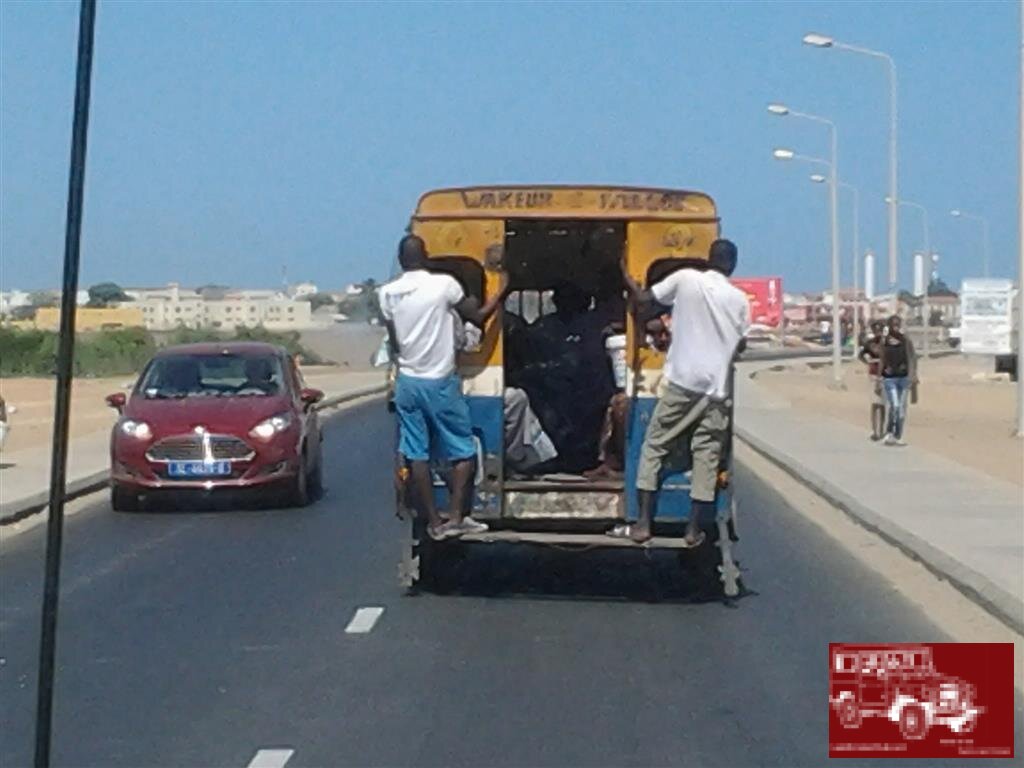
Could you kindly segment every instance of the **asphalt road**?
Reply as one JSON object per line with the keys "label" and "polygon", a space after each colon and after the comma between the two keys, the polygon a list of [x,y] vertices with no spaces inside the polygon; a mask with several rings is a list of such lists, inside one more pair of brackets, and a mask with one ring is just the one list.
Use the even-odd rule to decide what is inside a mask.
{"label": "asphalt road", "polygon": [[[392,513],[390,420],[379,402],[345,411],[326,430],[327,496],[306,510],[113,513],[101,496],[67,522],[55,722],[55,764],[69,766],[247,766],[259,748],[293,749],[288,767],[337,765],[564,766],[824,766],[827,761],[827,642],[947,640],[943,629],[795,512],[742,466],[737,473],[743,507],[739,553],[751,593],[730,606],[694,601],[671,556],[651,560],[636,552],[571,554],[540,550],[487,549],[470,553],[461,595],[404,597],[396,586],[399,526]],[[44,527],[5,540],[0,553],[0,765],[10,768],[31,763],[35,677]],[[345,629],[360,606],[385,609],[370,633],[346,634]]]}

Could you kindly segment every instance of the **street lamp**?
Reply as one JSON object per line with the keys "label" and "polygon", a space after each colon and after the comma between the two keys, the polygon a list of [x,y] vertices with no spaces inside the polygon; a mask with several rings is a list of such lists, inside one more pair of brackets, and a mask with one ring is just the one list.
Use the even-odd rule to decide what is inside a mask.
{"label": "street lamp", "polygon": [[889,182],[889,196],[892,201],[889,205],[889,225],[888,240],[889,262],[889,279],[893,291],[897,282],[898,239],[897,142],[898,113],[897,108],[897,79],[895,63],[891,56],[883,52],[840,42],[831,37],[816,33],[808,33],[803,38],[803,43],[816,48],[832,48],[885,60],[888,64],[890,91]]}
{"label": "street lamp", "polygon": [[[860,316],[861,304],[859,296],[859,190],[854,186],[848,183],[839,181],[839,187],[851,193],[852,197],[852,270],[854,301],[853,306],[853,359],[856,360],[860,334]],[[826,182],[827,178],[820,174],[813,174],[809,177],[812,182],[820,184]]]}
{"label": "street lamp", "polygon": [[[923,302],[924,324],[923,354],[927,356],[929,352],[930,318],[930,310],[929,289],[931,282],[931,265],[932,260],[930,234],[929,217],[927,209],[922,204],[906,200],[898,200],[897,204],[912,208],[919,211],[922,217],[924,252],[924,257],[928,262],[929,271],[926,277],[926,283],[924,287]],[[886,203],[891,202],[887,196]]]}
{"label": "street lamp", "polygon": [[[781,117],[794,117],[825,125],[829,130],[830,137],[829,186],[831,222],[831,248],[833,305],[832,320],[833,339],[832,352],[833,384],[837,389],[842,385],[841,362],[841,348],[839,328],[839,255],[837,219],[837,178],[838,174],[837,129],[834,122],[818,115],[796,111],[778,103],[772,103],[767,106],[769,113]],[[793,158],[781,158],[776,154],[777,159],[795,159]]]}
{"label": "street lamp", "polygon": [[981,223],[982,229],[983,257],[983,277],[989,277],[989,227],[988,220],[984,217],[957,209],[950,210],[950,215],[955,218],[961,218],[973,220]]}

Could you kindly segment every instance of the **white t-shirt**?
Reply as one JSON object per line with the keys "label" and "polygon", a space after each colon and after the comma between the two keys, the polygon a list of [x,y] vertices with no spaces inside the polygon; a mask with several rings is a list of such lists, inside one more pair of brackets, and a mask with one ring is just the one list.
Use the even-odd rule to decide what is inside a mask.
{"label": "white t-shirt", "polygon": [[652,287],[651,291],[658,302],[672,306],[672,337],[667,356],[664,374],[667,379],[678,386],[719,399],[729,397],[728,379],[732,360],[737,347],[749,328],[749,304],[744,292],[730,284],[723,274],[711,270],[704,272],[686,268],[676,271]]}
{"label": "white t-shirt", "polygon": [[459,283],[452,276],[419,270],[413,270],[404,273],[395,280],[378,289],[381,312],[385,319],[393,323],[399,352],[398,363],[400,373],[418,378],[437,379],[451,375],[455,371],[456,351],[456,338],[455,323],[462,322],[452,310],[465,296]]}

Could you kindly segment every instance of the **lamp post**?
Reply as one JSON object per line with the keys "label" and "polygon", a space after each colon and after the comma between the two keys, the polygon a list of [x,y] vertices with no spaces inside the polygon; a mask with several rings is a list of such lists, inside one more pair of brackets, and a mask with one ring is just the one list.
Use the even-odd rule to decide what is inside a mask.
{"label": "lamp post", "polygon": [[[856,360],[860,334],[860,315],[861,304],[859,295],[859,191],[857,187],[845,182],[839,181],[837,186],[850,192],[852,199],[852,273],[854,298],[853,305],[853,349],[852,358]],[[813,174],[809,177],[812,182],[820,184],[826,182],[827,178],[820,174]]]}
{"label": "lamp post", "polygon": [[927,209],[921,204],[903,199],[897,201],[898,204],[913,208],[921,212],[923,230],[924,256],[928,271],[925,282],[923,297],[924,329],[923,353],[926,357],[929,353],[930,310],[929,291],[931,280],[931,269],[932,259],[930,235],[929,217]]}
{"label": "lamp post", "polygon": [[949,214],[955,218],[960,218],[972,220],[980,222],[982,231],[983,261],[983,277],[989,277],[990,256],[989,251],[989,224],[986,218],[976,214],[957,209],[952,209]]}
{"label": "lamp post", "polygon": [[1019,167],[1018,190],[1019,220],[1019,254],[1017,287],[1018,291],[1018,315],[1017,319],[1018,335],[1017,366],[1017,436],[1024,439],[1024,0],[1022,0],[1019,6],[1020,20],[1020,71],[1019,94]]}
{"label": "lamp post", "polygon": [[895,63],[892,57],[884,52],[840,42],[831,37],[811,32],[803,37],[803,44],[819,48],[832,48],[884,60],[888,63],[890,100],[889,158],[889,196],[892,201],[888,207],[889,218],[888,244],[890,288],[895,291],[897,280],[898,236],[897,143],[898,118],[897,103],[897,77]]}
{"label": "lamp post", "polygon": [[[791,110],[783,104],[774,103],[767,106],[769,113],[781,117],[794,117],[825,125],[829,128],[830,138],[829,184],[831,232],[832,292],[833,296],[832,327],[832,362],[833,378],[832,385],[836,388],[842,388],[840,315],[839,310],[839,255],[837,217],[837,188],[838,184],[837,147],[837,130],[834,122],[818,115]],[[776,159],[795,159],[793,158],[781,158],[776,154]]]}

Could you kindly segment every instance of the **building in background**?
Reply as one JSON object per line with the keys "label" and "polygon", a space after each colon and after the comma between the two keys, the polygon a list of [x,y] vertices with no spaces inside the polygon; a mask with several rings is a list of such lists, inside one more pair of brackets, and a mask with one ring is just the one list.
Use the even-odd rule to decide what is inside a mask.
{"label": "building in background", "polygon": [[136,307],[141,310],[147,330],[166,331],[182,327],[197,329],[219,329],[228,330],[238,327],[265,327],[271,330],[300,330],[314,326],[310,301],[290,299],[283,292],[271,290],[243,290],[221,289],[200,291],[181,288],[176,282],[162,288],[126,288],[125,293],[132,297],[134,301],[120,305]]}
{"label": "building in background", "polygon": [[[102,308],[78,307],[75,313],[75,327],[77,332],[89,332],[105,330],[116,330],[135,327],[139,328],[144,327],[144,316],[142,311],[136,307],[121,305],[123,306]],[[60,307],[42,307],[37,309],[33,320],[19,321],[12,324],[17,327],[56,332],[60,327]]]}

